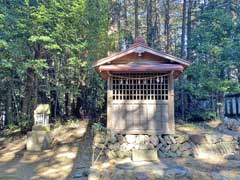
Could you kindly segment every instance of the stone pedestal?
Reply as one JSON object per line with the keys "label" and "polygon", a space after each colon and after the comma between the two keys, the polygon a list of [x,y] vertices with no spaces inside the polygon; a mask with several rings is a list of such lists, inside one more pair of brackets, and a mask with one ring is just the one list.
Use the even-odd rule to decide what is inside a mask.
{"label": "stone pedestal", "polygon": [[50,132],[50,125],[43,125],[45,126],[39,125],[34,125],[32,128],[33,131],[45,131]]}
{"label": "stone pedestal", "polygon": [[46,127],[34,127],[32,131],[27,133],[27,142],[26,147],[28,151],[40,151],[48,149],[51,142],[51,140],[49,132],[45,129],[44,128]]}

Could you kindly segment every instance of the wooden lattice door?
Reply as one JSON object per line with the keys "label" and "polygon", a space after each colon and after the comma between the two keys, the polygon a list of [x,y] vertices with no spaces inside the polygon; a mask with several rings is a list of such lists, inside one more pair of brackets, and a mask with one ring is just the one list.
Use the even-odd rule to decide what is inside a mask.
{"label": "wooden lattice door", "polygon": [[119,132],[142,133],[147,131],[152,132],[166,132],[168,128],[169,102],[169,74],[153,73],[116,73],[111,75],[109,82],[109,89],[111,93],[111,99],[108,103],[109,109],[108,113],[110,113],[110,119],[108,119],[108,127],[115,130]]}

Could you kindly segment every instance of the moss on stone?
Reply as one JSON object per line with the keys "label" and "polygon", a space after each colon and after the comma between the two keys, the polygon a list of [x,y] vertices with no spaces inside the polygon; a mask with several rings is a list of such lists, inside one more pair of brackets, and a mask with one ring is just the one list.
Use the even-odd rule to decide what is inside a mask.
{"label": "moss on stone", "polygon": [[50,114],[50,108],[49,104],[39,104],[35,110],[34,109],[34,114]]}

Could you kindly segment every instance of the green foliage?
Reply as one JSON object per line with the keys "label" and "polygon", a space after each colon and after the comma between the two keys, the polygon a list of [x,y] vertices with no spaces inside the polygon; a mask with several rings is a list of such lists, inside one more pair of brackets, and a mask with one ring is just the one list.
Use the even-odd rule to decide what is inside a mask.
{"label": "green foliage", "polygon": [[[239,5],[234,1],[228,1],[228,2],[220,0],[221,1],[209,1],[208,3],[200,5],[201,11],[197,12],[193,22],[193,27],[191,30],[191,37],[190,42],[188,45],[191,60],[193,62],[191,66],[186,69],[182,76],[185,77],[183,83],[177,82],[176,87],[177,92],[183,91],[188,98],[190,103],[194,104],[194,109],[188,108],[186,112],[188,115],[187,119],[209,119],[207,113],[199,109],[198,102],[203,99],[208,100],[215,99],[215,110],[213,105],[211,111],[215,111],[219,108],[222,108],[224,103],[223,98],[224,94],[229,93],[240,93],[239,73],[240,67],[240,63],[239,59],[240,55],[240,46],[239,41],[240,33],[239,29],[240,25],[239,17]],[[221,104],[221,106],[216,106],[217,104]],[[181,108],[179,103],[178,108]],[[191,110],[188,114],[189,109]]]}
{"label": "green foliage", "polygon": [[7,130],[8,128],[11,132],[21,130],[18,128],[20,127],[15,124],[11,123],[7,125]]}
{"label": "green foliage", "polygon": [[236,12],[223,7],[219,8],[212,8],[213,5],[216,6],[222,2],[220,0],[219,3],[215,2],[210,2],[208,6],[204,10],[197,18],[197,23],[196,28],[192,31],[191,48],[194,54],[192,58],[194,63],[192,65],[186,72],[190,77],[190,81],[197,87],[191,89],[197,89],[199,93],[203,92],[207,92],[207,94],[216,93],[222,93],[235,91],[239,91],[239,83],[235,81],[229,77],[230,70],[233,68],[238,68],[240,64],[239,58],[240,52],[239,53],[240,44],[237,45],[236,42],[239,41],[239,31],[237,30],[240,24],[238,20],[232,15]]}
{"label": "green foliage", "polygon": [[[24,109],[24,105],[28,105],[27,110],[34,107],[38,103],[47,102],[52,105],[56,112],[52,112],[52,114],[63,116],[65,112],[66,106],[70,107],[69,115],[79,115],[79,110],[83,111],[85,115],[97,116],[101,113],[105,103],[104,88],[104,82],[99,79],[91,66],[93,61],[105,56],[110,48],[111,42],[107,34],[109,17],[108,10],[108,1],[104,0],[96,1],[92,1],[78,0],[70,2],[66,0],[58,0],[54,1],[20,1],[2,2],[0,7],[0,92],[5,95],[0,100],[7,108],[8,117],[17,117],[16,121],[23,121],[19,124],[23,130],[28,127],[28,123],[20,119]],[[29,87],[31,92],[38,91],[33,95],[29,95],[26,91]],[[32,97],[26,102],[24,101],[26,94]],[[66,94],[68,94],[68,105],[65,104],[66,100]],[[28,74],[29,69],[33,70],[33,74]],[[32,80],[34,82],[26,82]],[[52,94],[56,94],[55,98]]]}
{"label": "green foliage", "polygon": [[92,126],[93,133],[94,132],[105,132],[106,131],[106,127],[104,127],[102,123],[96,122],[98,123],[94,123]]}
{"label": "green foliage", "polygon": [[29,131],[31,131],[33,125],[33,121],[21,119],[18,123],[18,127],[20,128],[21,133],[25,134]]}
{"label": "green foliage", "polygon": [[0,40],[0,49],[4,49],[8,47],[8,43],[4,40]]}
{"label": "green foliage", "polygon": [[47,60],[45,59],[31,59],[29,60],[23,64],[23,65],[25,69],[25,71],[29,68],[31,68],[35,70],[35,74],[36,72],[40,77],[44,78],[44,76],[42,72],[42,71],[44,68],[48,68]]}
{"label": "green foliage", "polygon": [[216,119],[216,112],[206,109],[197,108],[195,109],[194,110],[187,113],[186,116],[186,120],[189,121],[194,122],[205,121],[212,120]]}

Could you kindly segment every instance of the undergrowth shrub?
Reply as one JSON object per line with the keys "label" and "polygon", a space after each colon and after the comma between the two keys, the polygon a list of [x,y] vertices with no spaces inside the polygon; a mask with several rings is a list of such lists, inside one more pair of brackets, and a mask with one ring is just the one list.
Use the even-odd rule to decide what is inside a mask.
{"label": "undergrowth shrub", "polygon": [[20,120],[18,123],[18,125],[20,129],[21,133],[25,134],[29,131],[31,131],[33,124],[33,120],[27,120],[23,119],[25,120]]}
{"label": "undergrowth shrub", "polygon": [[211,120],[216,119],[216,113],[213,111],[206,109],[198,109],[191,111],[187,112],[186,116],[186,120],[189,121],[194,122],[207,121]]}
{"label": "undergrowth shrub", "polygon": [[107,128],[103,126],[105,125],[101,124],[103,123],[97,122],[92,125],[92,129],[91,129],[93,134],[96,134],[98,132],[102,132],[106,133],[107,132]]}

